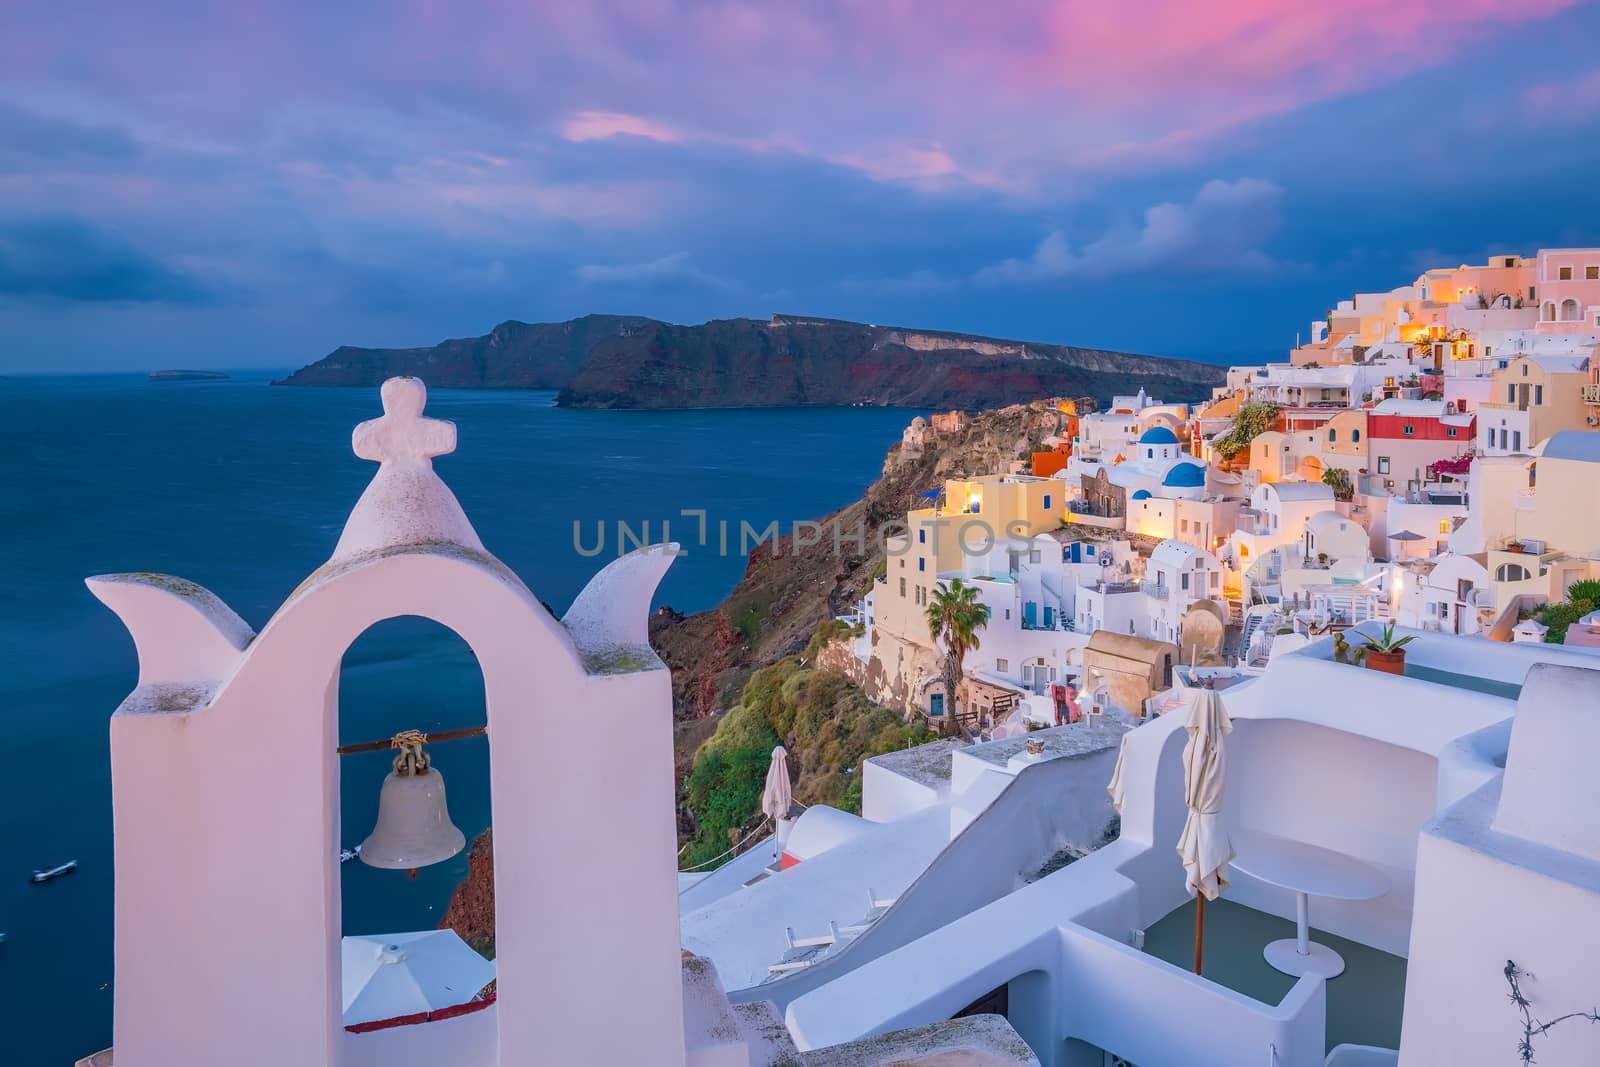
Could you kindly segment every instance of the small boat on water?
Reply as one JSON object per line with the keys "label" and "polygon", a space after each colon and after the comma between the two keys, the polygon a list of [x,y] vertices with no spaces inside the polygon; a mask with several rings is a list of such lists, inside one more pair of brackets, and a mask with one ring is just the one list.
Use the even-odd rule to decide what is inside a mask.
{"label": "small boat on water", "polygon": [[35,870],[29,880],[35,884],[42,884],[71,873],[77,869],[78,864],[77,860],[70,860],[62,864],[46,869]]}

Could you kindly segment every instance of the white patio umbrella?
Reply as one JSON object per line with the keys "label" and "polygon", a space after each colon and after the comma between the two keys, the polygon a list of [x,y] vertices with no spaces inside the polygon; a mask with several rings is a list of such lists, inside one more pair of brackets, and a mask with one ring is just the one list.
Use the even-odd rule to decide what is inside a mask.
{"label": "white patio umbrella", "polygon": [[774,821],[774,844],[775,856],[787,836],[788,816],[792,803],[792,793],[785,748],[780,744],[772,750],[769,768],[762,797],[761,811]]}
{"label": "white patio umbrella", "polygon": [[453,930],[446,929],[384,935],[348,936],[342,939],[343,1024],[347,1026],[442,1009],[467,1003],[496,977],[496,966],[468,946]]}
{"label": "white patio umbrella", "polygon": [[1189,736],[1183,753],[1185,796],[1189,811],[1177,848],[1186,871],[1186,889],[1196,895],[1195,973],[1200,973],[1202,960],[1204,908],[1207,899],[1215,899],[1228,884],[1224,872],[1235,853],[1221,817],[1225,780],[1225,737],[1231,730],[1231,722],[1215,690],[1207,688],[1199,690],[1190,708],[1185,726]]}
{"label": "white patio umbrella", "polygon": [[1127,742],[1132,731],[1124,734],[1119,745],[1119,752],[1111,779],[1107,788],[1114,809],[1120,817],[1123,808],[1126,787],[1123,781]]}

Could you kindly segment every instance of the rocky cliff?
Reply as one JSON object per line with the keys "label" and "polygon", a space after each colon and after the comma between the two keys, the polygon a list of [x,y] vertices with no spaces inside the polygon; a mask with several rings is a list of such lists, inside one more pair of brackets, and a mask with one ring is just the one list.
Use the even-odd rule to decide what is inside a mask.
{"label": "rocky cliff", "polygon": [[596,315],[554,324],[502,323],[485,337],[451,340],[430,348],[373,349],[345,346],[277,384],[372,386],[396,374],[415,374],[440,387],[557,389],[563,406],[605,408],[678,408],[862,404],[975,410],[1000,406],[1017,397],[1057,395],[1105,397],[1141,388],[1168,399],[1199,399],[1224,380],[1224,369],[1214,365],[1116,352],[775,314],[770,320],[730,319],[683,327],[646,318]]}
{"label": "rocky cliff", "polygon": [[[859,790],[859,766],[842,771],[835,749],[882,751],[881,738],[860,738],[864,726],[881,732],[888,717],[841,675],[822,669],[808,673],[830,620],[852,609],[887,562],[881,545],[871,536],[838,552],[831,531],[875,530],[927,501],[921,495],[949,478],[1006,472],[1013,461],[1062,427],[1062,415],[1049,403],[1033,401],[979,414],[944,432],[930,432],[915,451],[898,444],[889,450],[881,475],[856,502],[818,521],[824,536],[798,545],[794,534],[760,545],[749,557],[744,577],[717,609],[686,616],[666,606],[651,620],[650,640],[672,671],[678,779],[688,787],[696,756],[707,741],[720,737],[719,728],[755,706],[758,690],[772,690],[805,706],[791,710],[799,718],[810,713],[822,723],[812,731],[788,730],[763,742],[751,776],[747,809],[754,814],[771,744],[781,741],[789,748],[791,767],[799,773],[795,795],[804,802],[840,804],[840,775],[849,775]],[[474,844],[468,876],[456,892],[440,926],[456,929],[471,945],[493,947],[492,835],[486,831]],[[708,840],[706,813],[693,811],[693,788],[681,790],[678,827],[687,860]],[[905,738],[894,734],[890,748],[904,747]]]}
{"label": "rocky cliff", "polygon": [[[1063,416],[1049,403],[1014,404],[976,415],[951,432],[930,434],[922,448],[910,452],[898,443],[888,453],[880,478],[855,502],[818,521],[822,536],[806,536],[800,545],[792,534],[758,546],[750,555],[744,577],[717,609],[684,617],[666,608],[653,620],[650,639],[672,671],[676,710],[691,744],[695,734],[686,723],[712,716],[732,704],[752,671],[804,650],[820,623],[853,610],[876,576],[885,573],[886,555],[872,534],[889,522],[903,522],[907,510],[927,504],[922,493],[942,487],[945,479],[1008,472],[1012,461],[1033,450],[1061,427]],[[868,533],[859,549],[850,536],[863,528]],[[842,532],[837,548],[833,530]]]}

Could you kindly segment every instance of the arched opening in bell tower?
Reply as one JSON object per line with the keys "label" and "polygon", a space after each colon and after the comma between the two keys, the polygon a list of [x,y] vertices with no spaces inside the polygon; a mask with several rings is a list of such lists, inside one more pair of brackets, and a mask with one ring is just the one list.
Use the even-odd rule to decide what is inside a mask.
{"label": "arched opening in bell tower", "polygon": [[[466,945],[489,961],[494,959],[492,878],[486,892],[462,893],[463,906],[450,910],[457,891],[467,879],[473,848],[491,822],[488,737],[481,735],[424,744],[429,774],[443,781],[448,823],[460,829],[465,844],[455,856],[412,869],[390,869],[369,865],[356,852],[369,839],[381,848],[385,821],[393,832],[396,816],[406,819],[434,810],[417,798],[385,801],[380,816],[380,798],[399,751],[388,746],[345,753],[338,759],[338,823],[343,1024],[360,1030],[419,1022],[415,1005],[387,999],[376,989],[363,1001],[358,991],[378,968],[434,968],[462,975],[474,975],[470,960],[439,961],[439,945],[411,949],[403,936],[435,931],[448,923]],[[399,616],[371,625],[344,651],[337,680],[338,746],[363,747],[412,729],[429,736],[483,727],[486,722],[485,684],[476,656],[457,632],[419,616]],[[449,1011],[485,998],[490,989],[452,989],[447,994],[422,981],[433,1008]],[[363,951],[383,962],[358,959]]]}

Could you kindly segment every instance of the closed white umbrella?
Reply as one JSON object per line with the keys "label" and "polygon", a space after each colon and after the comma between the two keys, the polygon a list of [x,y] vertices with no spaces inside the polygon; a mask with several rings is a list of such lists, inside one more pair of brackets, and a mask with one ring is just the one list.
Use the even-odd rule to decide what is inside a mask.
{"label": "closed white umbrella", "polygon": [[762,797],[761,811],[775,822],[774,840],[775,853],[781,846],[789,830],[788,816],[792,803],[792,793],[785,748],[781,744],[772,750],[771,759]]}
{"label": "closed white umbrella", "polygon": [[1228,885],[1224,870],[1235,854],[1222,820],[1226,762],[1224,738],[1232,729],[1230,720],[1215,690],[1208,688],[1199,690],[1190,708],[1185,725],[1189,737],[1183,752],[1185,795],[1189,811],[1177,849],[1186,871],[1186,889],[1197,898],[1195,973],[1200,974],[1203,942],[1204,901],[1215,898]]}
{"label": "closed white umbrella", "polygon": [[1110,795],[1112,805],[1119,816],[1122,812],[1125,796],[1125,784],[1123,780],[1127,742],[1131,732],[1123,735],[1119,747],[1119,752],[1111,780],[1107,788]]}
{"label": "closed white umbrella", "polygon": [[467,1003],[496,977],[496,966],[468,946],[452,929],[342,938],[343,1024],[347,1026],[433,1011]]}

